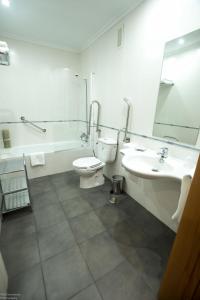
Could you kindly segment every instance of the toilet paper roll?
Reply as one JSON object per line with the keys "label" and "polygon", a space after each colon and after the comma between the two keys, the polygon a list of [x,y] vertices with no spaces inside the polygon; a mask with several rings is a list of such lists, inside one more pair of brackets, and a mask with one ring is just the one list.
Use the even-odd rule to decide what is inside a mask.
{"label": "toilet paper roll", "polygon": [[3,140],[6,139],[10,139],[10,133],[9,129],[4,129],[3,128],[2,133]]}

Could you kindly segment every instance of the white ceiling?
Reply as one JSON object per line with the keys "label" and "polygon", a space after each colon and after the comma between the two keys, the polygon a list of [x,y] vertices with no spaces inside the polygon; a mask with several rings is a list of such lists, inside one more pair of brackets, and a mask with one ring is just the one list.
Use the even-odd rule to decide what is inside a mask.
{"label": "white ceiling", "polygon": [[75,51],[79,51],[85,48],[106,30],[132,9],[133,9],[144,0],[10,0],[10,7],[5,7],[0,2],[0,35],[10,37],[16,38],[21,40],[33,42],[63,49],[70,49]]}

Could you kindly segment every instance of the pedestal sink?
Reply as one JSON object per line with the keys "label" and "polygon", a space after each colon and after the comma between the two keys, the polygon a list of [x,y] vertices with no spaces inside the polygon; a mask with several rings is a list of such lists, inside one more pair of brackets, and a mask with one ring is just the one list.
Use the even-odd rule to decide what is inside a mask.
{"label": "pedestal sink", "polygon": [[179,180],[182,180],[183,176],[187,174],[193,176],[194,170],[193,168],[189,168],[188,166],[184,165],[184,161],[170,157],[166,158],[164,162],[160,162],[158,157],[155,152],[151,151],[146,151],[143,153],[139,153],[135,151],[131,154],[125,154],[122,160],[122,166],[129,172],[139,177],[150,179],[163,178],[171,178]]}

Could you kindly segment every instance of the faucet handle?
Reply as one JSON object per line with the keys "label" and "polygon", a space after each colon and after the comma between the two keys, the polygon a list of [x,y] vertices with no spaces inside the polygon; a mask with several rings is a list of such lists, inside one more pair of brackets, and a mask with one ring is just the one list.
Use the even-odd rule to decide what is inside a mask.
{"label": "faucet handle", "polygon": [[161,151],[166,152],[168,152],[169,149],[167,147],[163,147],[162,146]]}
{"label": "faucet handle", "polygon": [[165,158],[169,155],[168,154],[169,149],[166,147],[161,147],[160,150],[161,151],[157,154],[160,155],[164,158]]}

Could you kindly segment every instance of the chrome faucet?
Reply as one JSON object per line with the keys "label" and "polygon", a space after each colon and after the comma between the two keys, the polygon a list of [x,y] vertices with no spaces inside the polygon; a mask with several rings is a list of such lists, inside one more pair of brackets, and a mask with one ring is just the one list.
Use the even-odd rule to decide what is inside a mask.
{"label": "chrome faucet", "polygon": [[160,161],[160,163],[164,163],[165,159],[168,157],[168,153],[169,149],[166,147],[162,147],[161,149],[160,147],[160,152],[156,154],[160,155],[159,163]]}
{"label": "chrome faucet", "polygon": [[83,132],[80,137],[80,138],[82,141],[87,143],[89,138],[88,134],[87,134],[84,132]]}

